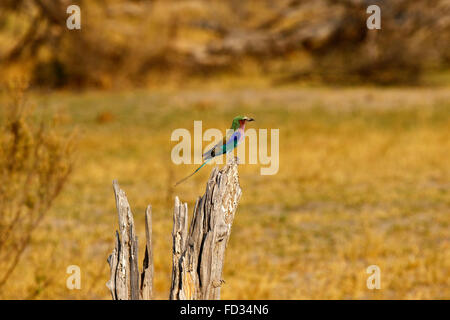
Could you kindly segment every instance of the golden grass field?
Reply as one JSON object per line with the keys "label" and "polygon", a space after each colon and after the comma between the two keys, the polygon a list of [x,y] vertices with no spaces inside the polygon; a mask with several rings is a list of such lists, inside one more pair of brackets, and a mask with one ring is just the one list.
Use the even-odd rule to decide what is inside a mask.
{"label": "golden grass field", "polygon": [[[161,89],[126,92],[34,93],[30,97],[41,112],[57,112],[62,131],[78,128],[79,136],[76,166],[73,175],[35,235],[21,262],[0,294],[1,298],[68,299],[111,299],[105,284],[110,276],[106,260],[113,247],[114,233],[118,226],[111,180],[117,179],[127,194],[134,214],[140,240],[140,261],[142,257],[144,233],[144,211],[147,204],[152,203],[155,271],[154,289],[157,299],[167,299],[171,278],[172,207],[175,194],[188,203],[191,214],[196,197],[202,194],[212,166],[208,166],[174,190],[173,183],[195,169],[195,165],[173,165],[169,153],[176,142],[170,142],[171,132],[177,128],[193,129],[193,120],[203,120],[203,128],[228,128],[234,115],[243,114],[256,118],[253,128],[280,128],[280,169],[277,175],[263,176],[259,174],[260,165],[242,165],[239,170],[243,195],[235,219],[226,255],[222,299],[450,299],[450,88],[296,88],[292,87],[212,88]],[[82,273],[82,290],[68,290],[66,268],[70,265],[79,265]],[[381,290],[368,290],[366,268],[374,264],[381,268]]]}

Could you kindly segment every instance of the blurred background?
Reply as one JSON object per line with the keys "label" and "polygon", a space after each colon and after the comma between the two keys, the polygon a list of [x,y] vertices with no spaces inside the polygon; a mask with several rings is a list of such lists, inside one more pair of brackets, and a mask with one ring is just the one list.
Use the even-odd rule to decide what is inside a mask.
{"label": "blurred background", "polygon": [[[174,190],[173,183],[194,170],[194,165],[176,165],[171,162],[171,132],[178,128],[193,129],[193,120],[203,120],[203,128],[228,128],[234,116],[242,114],[255,117],[254,128],[280,129],[280,171],[274,176],[260,176],[260,165],[241,165],[240,174],[243,193],[226,254],[222,298],[231,299],[450,299],[450,129],[450,2],[446,0],[415,1],[313,0],[152,0],[92,0],[88,1],[44,0],[0,0],[0,299],[111,299],[105,284],[110,275],[106,259],[112,249],[117,220],[111,182],[116,178],[127,193],[134,214],[140,240],[144,238],[144,209],[149,202],[153,205],[153,225],[156,299],[167,299],[171,277],[172,209],[175,194],[188,203],[192,212],[195,198],[203,193],[211,165]],[[76,3],[81,9],[81,30],[68,30],[66,7]],[[68,290],[66,267],[78,264],[82,275],[81,290]],[[381,290],[368,290],[366,267],[376,264],[381,268]],[[368,6],[374,4],[381,8],[381,30],[367,30]]]}
{"label": "blurred background", "polygon": [[[257,0],[195,1],[143,1],[135,0],[87,1],[3,0],[1,4],[1,40],[2,75],[28,74],[33,85],[46,88],[77,87],[117,88],[150,85],[168,81],[178,84],[184,83],[186,78],[207,79],[230,75],[259,78],[263,76],[274,85],[299,81],[308,81],[347,84],[363,83],[392,84],[414,84],[420,81],[425,72],[438,72],[449,65],[449,1],[370,1],[354,0],[332,1],[305,1],[283,0],[274,2]],[[68,16],[65,9],[71,4],[78,4],[82,12],[82,29],[78,32],[69,32],[65,22]],[[371,4],[378,4],[382,11],[382,31],[369,31],[366,26],[367,15],[366,8]]]}

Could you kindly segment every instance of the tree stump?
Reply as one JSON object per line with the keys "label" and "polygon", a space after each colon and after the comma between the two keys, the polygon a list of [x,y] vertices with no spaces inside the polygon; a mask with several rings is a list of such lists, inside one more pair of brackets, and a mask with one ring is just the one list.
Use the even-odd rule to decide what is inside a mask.
{"label": "tree stump", "polygon": [[[206,185],[206,190],[203,196],[198,198],[196,202],[191,223],[188,230],[188,206],[176,197],[173,215],[173,255],[172,278],[169,299],[174,300],[195,300],[220,299],[220,289],[223,282],[222,273],[226,248],[228,243],[235,214],[242,192],[239,184],[238,167],[237,159],[233,159],[220,170],[214,168]],[[145,214],[146,244],[145,255],[141,274],[138,268],[138,241],[135,231],[133,215],[125,193],[120,188],[116,180],[113,184],[119,220],[119,231],[116,231],[115,246],[112,253],[108,258],[111,272],[110,279],[107,283],[113,300],[147,300],[152,299],[153,266],[152,247],[152,233],[151,206],[148,206]]]}
{"label": "tree stump", "polygon": [[148,206],[145,215],[146,244],[145,257],[143,263],[143,271],[139,275],[138,264],[138,240],[135,234],[134,219],[126,196],[124,191],[120,189],[119,183],[115,180],[113,185],[116,201],[116,207],[118,212],[119,228],[119,232],[116,230],[115,247],[112,253],[107,260],[110,266],[110,279],[107,284],[112,296],[112,300],[135,300],[144,299],[148,300],[152,298],[153,267],[152,246],[151,239],[152,235],[151,218],[151,206]]}

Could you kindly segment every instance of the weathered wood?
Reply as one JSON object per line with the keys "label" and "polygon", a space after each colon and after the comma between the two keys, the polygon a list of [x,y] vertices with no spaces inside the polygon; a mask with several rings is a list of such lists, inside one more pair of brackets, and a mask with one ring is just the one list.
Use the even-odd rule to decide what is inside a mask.
{"label": "weathered wood", "polygon": [[138,241],[135,233],[134,220],[125,192],[121,190],[117,181],[113,181],[113,185],[116,202],[116,207],[118,212],[119,228],[119,232],[116,231],[116,240],[115,247],[112,253],[108,258],[111,270],[111,277],[106,286],[110,289],[113,300],[139,300],[140,296],[138,258]]}
{"label": "weathered wood", "polygon": [[[197,199],[189,231],[188,227],[188,206],[176,197],[173,215],[173,258],[172,281],[170,291],[170,299],[175,300],[196,299],[220,299],[220,288],[223,282],[222,277],[222,272],[226,247],[228,242],[234,217],[241,194],[237,166],[237,160],[234,159],[221,170],[214,168],[207,183],[205,195]],[[110,280],[106,283],[114,300],[148,300],[153,298],[153,280],[154,276],[152,238],[152,209],[150,205],[146,209],[145,218],[146,245],[142,271],[139,275],[138,262],[138,241],[135,231],[133,215],[124,191],[120,189],[119,184],[115,180],[113,184],[118,214],[119,228],[115,236],[115,246],[108,260],[110,268]]]}
{"label": "weathered wood", "polygon": [[181,300],[188,299],[196,300],[211,299],[220,299],[220,288],[223,282],[222,273],[226,247],[228,242],[234,217],[242,192],[240,187],[237,166],[237,159],[234,159],[221,170],[214,168],[207,183],[205,194],[197,200],[191,224],[188,233],[186,224],[187,210],[187,204],[180,202],[178,198],[175,199],[173,236],[173,258],[172,285],[169,299]]}
{"label": "weathered wood", "polygon": [[110,254],[107,260],[110,267],[110,279],[106,284],[106,285],[109,289],[111,293],[112,297],[113,300],[117,300],[116,287],[116,281],[117,267],[118,259],[120,248],[120,242],[118,233],[116,230],[115,237],[115,246],[113,250],[112,254]]}
{"label": "weathered wood", "polygon": [[172,264],[173,262],[172,276],[172,280],[170,292],[170,300],[176,300],[177,298],[176,294],[179,290],[180,282],[180,263],[181,255],[185,250],[188,228],[188,216],[187,203],[181,203],[178,197],[176,197],[173,215],[173,230],[172,235],[173,241]]}
{"label": "weathered wood", "polygon": [[146,208],[145,217],[146,244],[145,255],[143,263],[143,270],[141,274],[141,289],[140,287],[141,295],[141,299],[146,300],[151,300],[153,297],[153,278],[154,274],[153,259],[152,236],[152,209],[150,205]]}

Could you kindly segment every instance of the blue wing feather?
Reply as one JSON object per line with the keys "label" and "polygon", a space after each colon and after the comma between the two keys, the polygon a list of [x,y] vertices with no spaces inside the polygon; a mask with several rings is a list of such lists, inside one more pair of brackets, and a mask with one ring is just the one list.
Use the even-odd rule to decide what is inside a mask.
{"label": "blue wing feather", "polygon": [[231,151],[237,146],[240,141],[241,136],[241,132],[239,131],[235,131],[227,142],[224,146],[223,149],[223,153],[227,153]]}
{"label": "blue wing feather", "polygon": [[231,151],[238,145],[242,138],[242,131],[236,130],[230,137],[227,141],[225,139],[217,144],[210,150],[203,154],[204,163],[188,176],[177,182],[175,185],[176,186],[186,180],[200,170],[204,166],[213,158],[215,157]]}
{"label": "blue wing feather", "polygon": [[207,160],[231,151],[237,146],[240,141],[242,133],[239,131],[235,131],[226,142],[224,141],[217,144],[211,149],[204,153],[203,156],[204,160]]}

